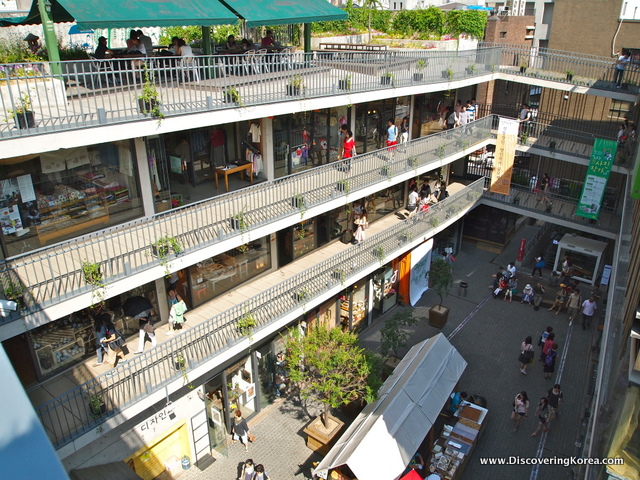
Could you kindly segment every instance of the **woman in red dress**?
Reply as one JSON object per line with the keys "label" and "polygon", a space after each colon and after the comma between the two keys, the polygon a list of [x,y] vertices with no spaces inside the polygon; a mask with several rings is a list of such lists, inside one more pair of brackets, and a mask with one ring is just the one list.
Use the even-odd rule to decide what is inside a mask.
{"label": "woman in red dress", "polygon": [[[352,131],[347,130],[345,135],[341,157],[342,159],[346,159],[351,158],[356,155],[355,144],[355,140],[354,140]],[[350,169],[350,161],[345,162],[345,170]]]}

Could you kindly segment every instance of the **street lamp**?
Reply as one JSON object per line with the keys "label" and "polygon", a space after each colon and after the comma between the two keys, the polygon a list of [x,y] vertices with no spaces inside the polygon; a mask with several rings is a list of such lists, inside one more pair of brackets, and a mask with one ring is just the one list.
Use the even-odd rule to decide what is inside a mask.
{"label": "street lamp", "polygon": [[45,10],[48,15],[50,15],[52,10],[52,5],[50,1],[51,0],[44,0],[44,4]]}

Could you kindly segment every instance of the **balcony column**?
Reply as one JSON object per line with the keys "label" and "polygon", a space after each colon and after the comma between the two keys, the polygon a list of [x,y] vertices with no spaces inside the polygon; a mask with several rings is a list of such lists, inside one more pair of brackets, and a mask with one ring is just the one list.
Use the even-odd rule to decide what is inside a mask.
{"label": "balcony column", "polygon": [[263,140],[263,152],[262,150],[263,164],[267,180],[275,180],[275,160],[274,155],[273,132],[273,123],[272,118],[264,117],[261,121],[261,137]]}
{"label": "balcony column", "polygon": [[409,111],[409,125],[408,140],[410,141],[414,138],[413,133],[414,107],[415,109],[415,95],[412,95],[410,100]]}
{"label": "balcony column", "polygon": [[156,293],[158,302],[159,312],[157,312],[159,316],[161,321],[169,318],[169,310],[167,298],[167,289],[164,278],[160,278],[155,280]]}
{"label": "balcony column", "polygon": [[144,216],[149,216],[155,214],[154,195],[152,187],[151,176],[148,163],[146,144],[143,138],[139,137],[134,139],[135,150],[135,154],[140,182],[141,196]]}

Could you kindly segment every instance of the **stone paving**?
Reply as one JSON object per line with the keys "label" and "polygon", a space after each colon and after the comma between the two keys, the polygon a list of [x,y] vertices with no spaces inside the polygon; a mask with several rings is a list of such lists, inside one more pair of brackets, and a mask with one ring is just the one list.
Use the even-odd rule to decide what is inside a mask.
{"label": "stone paving", "polygon": [[[574,443],[579,438],[584,408],[585,388],[593,371],[591,347],[597,333],[595,326],[585,332],[577,321],[569,328],[565,311],[557,315],[542,308],[538,311],[517,301],[511,303],[491,298],[492,273],[515,257],[520,237],[529,235],[529,231],[522,229],[501,255],[476,249],[473,243],[464,243],[453,266],[456,283],[443,303],[451,309],[448,324],[441,330],[469,363],[459,383],[459,389],[484,396],[488,403],[487,425],[461,480],[485,480],[527,478],[545,480],[571,478],[571,468],[559,465],[535,467],[528,465],[480,465],[480,458],[532,457],[536,456],[566,458],[578,453]],[[227,458],[220,456],[215,463],[203,472],[193,467],[181,477],[186,480],[206,478],[227,479],[237,478],[239,466],[247,457],[264,464],[272,479],[302,479],[310,476],[311,463],[321,458],[305,447],[303,430],[310,417],[289,399],[275,404],[249,423],[257,439],[246,454],[240,444],[230,445]],[[520,373],[518,360],[520,344],[528,334],[536,341],[540,334],[549,325],[553,326],[560,349],[554,379],[544,380],[541,364],[536,361],[526,376]],[[530,436],[537,426],[534,411],[538,401],[557,380],[562,385],[565,401],[559,417],[550,428],[548,434],[534,438]],[[415,307],[415,314],[422,320],[411,329],[411,343],[399,353],[403,355],[409,347],[439,332],[427,323],[428,309],[438,301],[435,292],[427,291]],[[514,396],[524,389],[532,400],[529,416],[515,433],[509,417]],[[375,350],[379,348],[379,330],[384,321],[385,315],[361,334],[363,346]],[[530,266],[518,271],[520,289],[530,281]],[[458,282],[468,282],[468,291],[465,297],[459,296]],[[553,296],[555,287],[547,287],[546,299]]]}

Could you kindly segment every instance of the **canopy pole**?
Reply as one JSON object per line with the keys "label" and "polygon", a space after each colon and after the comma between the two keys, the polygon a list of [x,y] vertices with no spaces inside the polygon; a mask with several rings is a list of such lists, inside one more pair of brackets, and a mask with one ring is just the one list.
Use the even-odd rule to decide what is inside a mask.
{"label": "canopy pole", "polygon": [[41,17],[45,43],[51,68],[52,74],[61,74],[60,58],[57,39],[54,28],[54,24],[50,16],[51,3],[47,0],[37,0],[39,12]]}
{"label": "canopy pole", "polygon": [[201,28],[202,32],[203,50],[204,55],[210,55],[212,54],[211,45],[211,30],[210,26],[202,26]]}
{"label": "canopy pole", "polygon": [[311,24],[309,23],[305,23],[303,32],[304,36],[304,52],[306,53],[310,53],[311,51]]}

